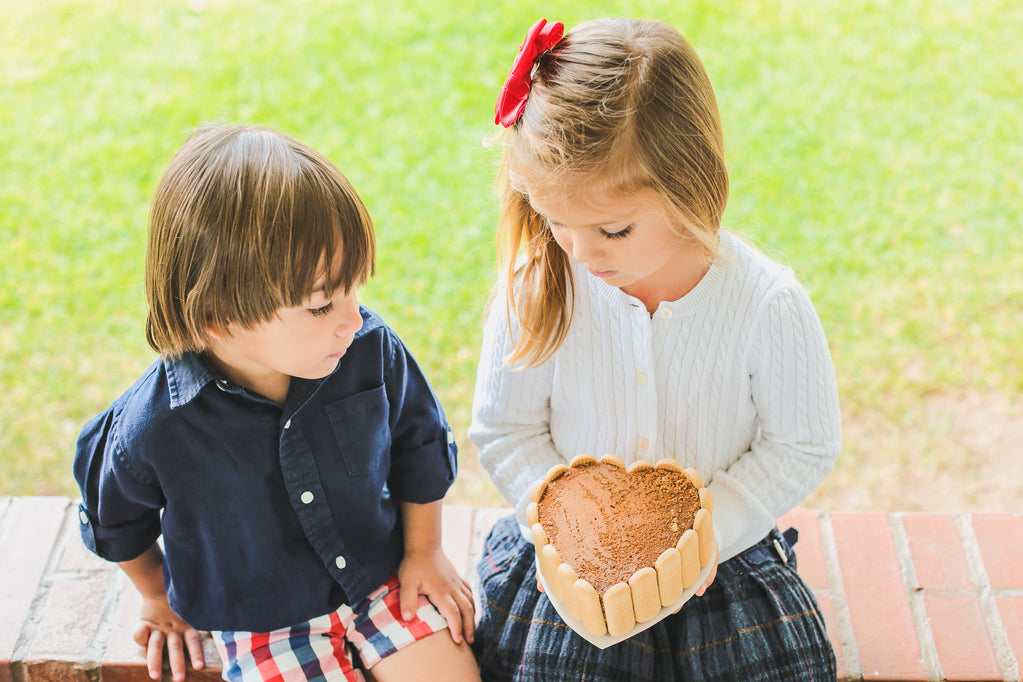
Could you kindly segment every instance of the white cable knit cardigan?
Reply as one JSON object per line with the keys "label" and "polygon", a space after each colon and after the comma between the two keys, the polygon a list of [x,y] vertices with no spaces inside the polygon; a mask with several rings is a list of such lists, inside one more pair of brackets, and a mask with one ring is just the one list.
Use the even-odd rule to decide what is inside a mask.
{"label": "white cable knit cardigan", "polygon": [[714,523],[722,562],[764,538],[779,516],[801,502],[831,470],[840,449],[840,412],[834,371],[822,327],[807,293],[790,271],[723,229],[719,257],[694,289],[676,302],[663,302],[651,316],[641,302],[574,265],[574,312],[566,340],[544,364],[524,370],[503,364],[512,347],[503,291],[498,292],[485,326],[469,436],[479,450],[481,462],[524,525],[530,488],[551,466],[583,453],[614,453],[626,460],[673,458],[702,472],[715,498]]}

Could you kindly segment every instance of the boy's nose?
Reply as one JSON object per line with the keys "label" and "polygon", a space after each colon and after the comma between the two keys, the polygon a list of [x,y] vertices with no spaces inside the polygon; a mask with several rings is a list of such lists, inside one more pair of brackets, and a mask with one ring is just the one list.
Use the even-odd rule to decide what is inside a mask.
{"label": "boy's nose", "polygon": [[354,295],[346,298],[341,310],[342,314],[335,332],[339,336],[354,334],[360,330],[363,324],[363,320],[360,311],[358,301]]}

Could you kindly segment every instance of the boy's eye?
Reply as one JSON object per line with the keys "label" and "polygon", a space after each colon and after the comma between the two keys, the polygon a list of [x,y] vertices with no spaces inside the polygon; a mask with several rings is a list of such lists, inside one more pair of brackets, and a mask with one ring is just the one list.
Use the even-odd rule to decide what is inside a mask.
{"label": "boy's eye", "polygon": [[309,309],[309,312],[315,317],[326,315],[332,310],[334,306],[333,302],[330,303],[318,308]]}
{"label": "boy's eye", "polygon": [[601,234],[608,239],[621,239],[627,237],[633,230],[634,226],[630,224],[626,227],[616,232],[608,232],[602,229],[601,230]]}

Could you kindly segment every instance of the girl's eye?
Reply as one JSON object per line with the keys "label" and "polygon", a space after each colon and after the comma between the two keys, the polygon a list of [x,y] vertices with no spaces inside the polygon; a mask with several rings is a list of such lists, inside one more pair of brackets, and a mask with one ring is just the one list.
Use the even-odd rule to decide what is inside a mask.
{"label": "girl's eye", "polygon": [[632,233],[634,226],[630,224],[623,229],[616,232],[608,232],[602,229],[601,230],[601,234],[608,239],[622,239],[628,236]]}
{"label": "girl's eye", "polygon": [[318,308],[310,309],[309,310],[313,317],[318,317],[326,315],[332,310],[334,306],[333,302],[331,302],[326,305]]}

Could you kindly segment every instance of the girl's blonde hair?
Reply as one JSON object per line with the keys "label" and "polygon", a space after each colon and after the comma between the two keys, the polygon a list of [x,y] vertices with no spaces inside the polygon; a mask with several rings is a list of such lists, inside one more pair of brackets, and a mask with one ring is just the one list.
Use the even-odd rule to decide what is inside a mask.
{"label": "girl's blonde hair", "polygon": [[650,189],[663,199],[681,238],[697,241],[710,260],[717,251],[717,234],[728,197],[728,182],[721,125],[715,96],[700,58],[677,30],[661,22],[626,19],[609,19],[586,22],[571,29],[553,49],[538,57],[526,106],[520,120],[505,133],[502,169],[495,184],[502,203],[498,231],[498,254],[507,282],[508,305],[522,329],[508,362],[541,363],[553,354],[565,338],[571,318],[570,299],[573,286],[567,254],[556,244],[545,220],[532,209],[523,182],[578,188],[593,188],[615,196]]}
{"label": "girl's blonde hair", "polygon": [[272,318],[280,307],[299,306],[322,277],[325,294],[357,287],[374,274],[375,244],[372,222],[365,207],[345,176],[322,155],[288,136],[268,128],[234,125],[213,125],[197,128],[175,155],[156,190],[150,213],[145,276],[148,307],[147,340],[154,349],[167,356],[204,351],[210,343],[209,329],[222,330],[230,323],[249,329]]}

